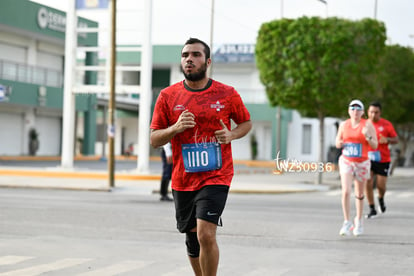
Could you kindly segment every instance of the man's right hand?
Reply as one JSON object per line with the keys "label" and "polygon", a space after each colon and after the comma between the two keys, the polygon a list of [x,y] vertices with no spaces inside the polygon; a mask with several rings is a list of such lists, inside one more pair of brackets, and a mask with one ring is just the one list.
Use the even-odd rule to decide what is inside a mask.
{"label": "man's right hand", "polygon": [[177,121],[174,125],[175,131],[176,133],[180,133],[189,128],[191,128],[195,127],[196,123],[195,122],[195,118],[194,114],[188,111],[189,110],[184,110],[180,115]]}
{"label": "man's right hand", "polygon": [[151,145],[155,148],[162,146],[171,141],[171,140],[175,135],[184,131],[189,128],[193,128],[196,124],[195,121],[195,117],[192,113],[185,109],[180,115],[176,123],[165,129],[151,129],[150,141]]}

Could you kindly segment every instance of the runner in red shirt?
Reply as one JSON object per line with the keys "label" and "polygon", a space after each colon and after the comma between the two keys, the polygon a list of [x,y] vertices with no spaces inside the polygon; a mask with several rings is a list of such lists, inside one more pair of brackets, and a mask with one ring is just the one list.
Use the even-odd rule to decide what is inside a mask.
{"label": "runner in red shirt", "polygon": [[[224,208],[233,174],[233,165],[231,147],[231,141],[245,136],[250,130],[252,126],[250,116],[239,95],[233,88],[208,78],[206,72],[211,63],[209,46],[204,42],[195,38],[190,38],[185,44],[181,53],[181,68],[184,74],[185,80],[175,84],[161,91],[155,106],[151,127],[151,145],[156,148],[172,141],[173,163],[172,188],[176,211],[177,229],[186,235],[187,252],[195,275],[217,275],[219,252],[216,240],[217,225],[221,225],[221,215]],[[238,125],[232,130],[231,120]]]}
{"label": "runner in red shirt", "polygon": [[[194,119],[196,126],[183,132],[176,134],[171,140],[173,149],[181,149],[183,144],[188,145],[181,150],[173,150],[173,162],[174,166],[172,180],[172,188],[177,191],[196,191],[207,185],[219,184],[230,186],[233,175],[233,167],[231,147],[230,143],[220,145],[214,131],[225,128],[231,129],[230,117],[237,125],[249,120],[250,116],[239,95],[233,88],[213,80],[209,79],[206,87],[200,90],[191,89],[185,81],[177,83],[163,90],[158,97],[151,126],[152,129],[165,129],[177,122],[181,114],[198,114]],[[199,148],[217,151],[221,151],[221,155],[216,156],[217,160],[206,160],[206,154],[193,152],[192,148]],[[204,164],[212,165],[212,162],[217,162],[215,170]]]}
{"label": "runner in red shirt", "polygon": [[398,136],[392,124],[388,120],[381,118],[381,104],[378,102],[373,102],[369,105],[368,114],[369,119],[372,123],[376,130],[378,142],[378,147],[376,150],[370,149],[369,154],[368,152],[371,162],[371,179],[367,182],[366,191],[367,199],[369,204],[370,210],[366,217],[371,218],[377,215],[374,199],[374,174],[376,177],[376,184],[378,192],[378,197],[380,209],[383,214],[386,210],[386,206],[384,200],[387,178],[390,173],[390,164],[391,162],[389,144],[398,144]]}
{"label": "runner in red shirt", "polygon": [[[354,236],[363,234],[362,216],[363,212],[363,204],[365,183],[370,178],[370,161],[368,157],[368,147],[377,148],[377,139],[375,134],[375,130],[371,122],[362,118],[364,111],[364,104],[359,100],[354,100],[349,104],[348,113],[351,118],[340,124],[336,139],[336,148],[343,148],[341,157],[339,159],[339,167],[341,180],[342,194],[342,208],[344,220],[343,224],[339,232],[340,235],[350,235],[352,229]],[[356,203],[356,215],[354,221],[355,226],[350,219],[350,196],[352,188],[352,182],[354,182],[354,191]]]}

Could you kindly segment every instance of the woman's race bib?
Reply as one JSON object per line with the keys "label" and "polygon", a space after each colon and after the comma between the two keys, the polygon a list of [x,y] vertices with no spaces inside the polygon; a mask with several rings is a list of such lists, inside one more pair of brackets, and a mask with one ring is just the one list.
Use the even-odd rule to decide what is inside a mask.
{"label": "woman's race bib", "polygon": [[216,170],[222,168],[222,161],[221,148],[220,144],[214,143],[202,143],[198,144],[182,144],[182,154],[184,163],[185,171],[190,173],[195,172],[202,172]]}
{"label": "woman's race bib", "polygon": [[343,145],[343,149],[342,154],[347,157],[362,157],[362,144],[360,143],[346,143]]}

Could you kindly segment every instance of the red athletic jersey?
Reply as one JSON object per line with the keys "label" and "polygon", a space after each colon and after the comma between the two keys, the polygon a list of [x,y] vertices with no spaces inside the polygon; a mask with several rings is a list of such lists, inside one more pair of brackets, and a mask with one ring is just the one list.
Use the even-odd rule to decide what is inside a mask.
{"label": "red athletic jersey", "polygon": [[[372,122],[376,130],[378,142],[380,138],[381,137],[392,138],[397,136],[397,134],[392,124],[387,120],[382,118],[377,122]],[[373,152],[369,154],[377,154],[371,156],[376,156],[376,159],[370,159],[379,162],[385,163],[386,162],[391,162],[389,146],[388,144],[382,144],[378,143],[378,148],[375,150],[369,149]],[[378,154],[379,151],[379,156]]]}
{"label": "red athletic jersey", "polygon": [[[198,190],[207,185],[225,185],[230,186],[231,181],[234,173],[231,146],[230,144],[217,145],[214,132],[221,129],[220,118],[230,131],[231,127],[230,118],[237,124],[250,120],[250,115],[242,101],[240,96],[234,88],[213,80],[210,86],[204,90],[200,91],[191,91],[186,88],[183,81],[172,85],[162,90],[157,100],[154,111],[151,125],[151,129],[164,129],[174,124],[184,110],[188,110],[195,115],[196,126],[174,136],[172,140],[173,160],[172,189],[179,191],[193,191]],[[221,148],[221,168],[208,171],[198,172],[185,172],[189,165],[185,165],[187,154],[190,158],[195,156],[185,152],[186,144],[194,145],[213,144],[217,147]],[[193,165],[198,162],[189,163]],[[202,152],[199,156],[203,157]],[[202,158],[200,162],[204,162]]]}
{"label": "red athletic jersey", "polygon": [[342,137],[343,141],[343,145],[342,156],[348,160],[354,162],[362,162],[368,160],[368,154],[369,144],[365,136],[362,132],[363,127],[366,125],[367,119],[361,119],[359,124],[356,128],[352,128],[351,118],[344,122]]}

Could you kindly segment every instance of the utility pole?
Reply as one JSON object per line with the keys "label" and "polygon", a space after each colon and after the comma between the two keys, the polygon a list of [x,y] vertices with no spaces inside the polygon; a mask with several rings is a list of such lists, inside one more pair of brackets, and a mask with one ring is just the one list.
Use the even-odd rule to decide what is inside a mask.
{"label": "utility pole", "polygon": [[326,0],[317,0],[319,1],[324,4],[325,4],[326,8],[326,19],[328,16],[328,4]]}
{"label": "utility pole", "polygon": [[280,0],[280,16],[282,20],[284,16],[283,12],[284,8],[284,0]]}
{"label": "utility pole", "polygon": [[115,113],[116,109],[115,100],[115,92],[116,54],[116,0],[111,0],[111,30],[110,65],[110,95],[108,105],[108,127],[107,131],[108,135],[108,146],[109,150],[108,157],[108,179],[109,187],[114,187],[114,158],[114,149],[115,127]]}
{"label": "utility pole", "polygon": [[152,98],[152,25],[152,0],[145,0],[144,3],[144,36],[142,48],[142,60],[141,65],[142,69],[141,74],[141,89],[139,107],[139,130],[138,137],[139,149],[137,161],[138,162],[137,167],[138,171],[142,173],[149,173],[149,161],[150,129],[151,110]]}
{"label": "utility pole", "polygon": [[[281,131],[282,113],[282,109],[280,105],[280,103],[277,107],[276,114],[277,133],[276,134],[276,143],[275,158],[280,155],[281,151],[281,136],[282,138]],[[284,0],[281,0],[280,12],[280,16],[282,20],[284,16]]]}
{"label": "utility pole", "polygon": [[76,60],[75,48],[77,44],[76,28],[77,18],[75,10],[75,1],[73,0],[68,1],[68,10],[66,16],[65,50],[64,86],[63,107],[63,118],[62,141],[62,151],[61,166],[64,168],[73,168],[74,150],[74,139],[75,117],[75,96],[73,93],[73,80],[75,75],[74,68]]}
{"label": "utility pole", "polygon": [[[211,51],[210,56],[211,60],[213,57],[213,49],[214,31],[214,23],[215,5],[215,0],[211,0],[211,6],[210,31],[210,47]],[[208,70],[208,74],[211,78],[213,74],[213,63],[211,63],[209,68]]]}

